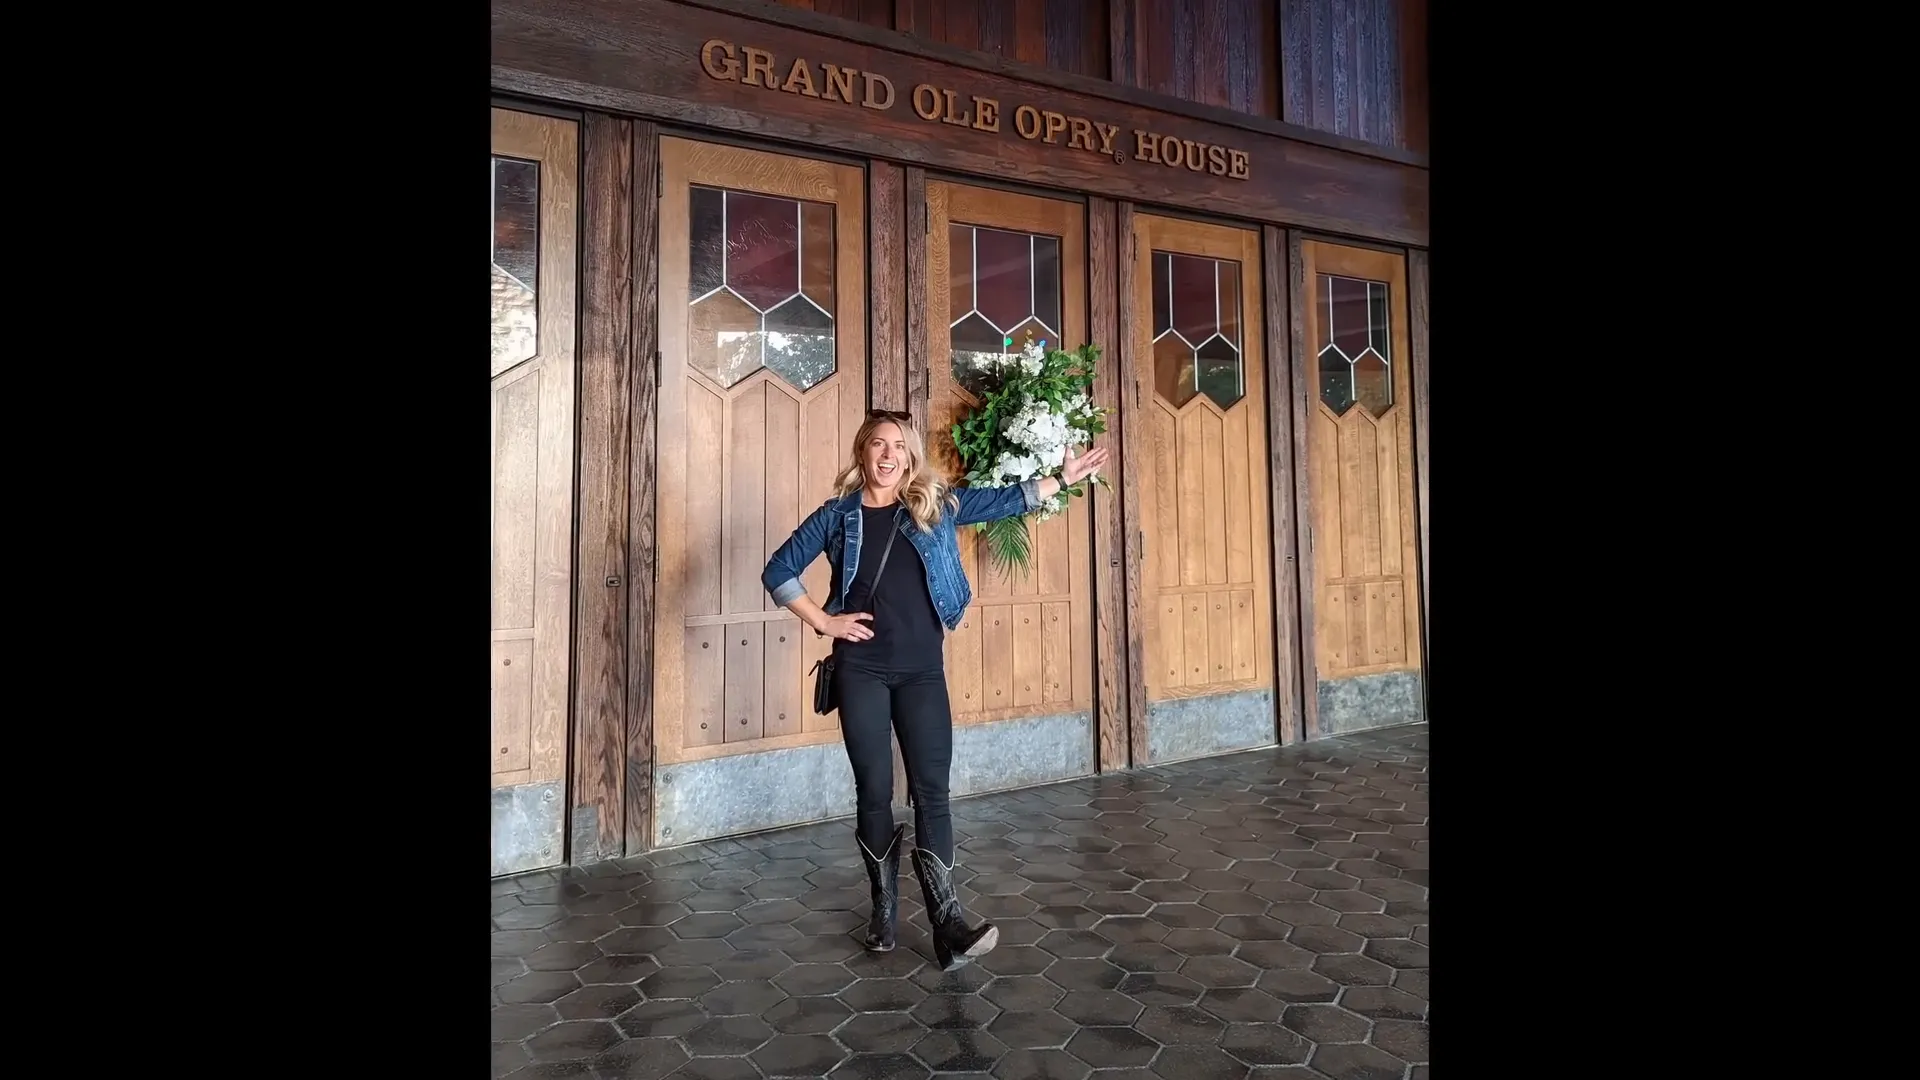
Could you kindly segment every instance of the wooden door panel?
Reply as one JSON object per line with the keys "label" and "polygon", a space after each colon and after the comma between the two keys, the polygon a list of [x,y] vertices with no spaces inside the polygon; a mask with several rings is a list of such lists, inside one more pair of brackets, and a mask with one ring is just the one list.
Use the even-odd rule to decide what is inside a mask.
{"label": "wooden door panel", "polygon": [[[856,168],[784,155],[663,137],[661,141],[660,306],[661,371],[657,431],[659,528],[657,640],[685,646],[660,649],[654,677],[656,754],[661,765],[837,739],[837,717],[813,715],[808,668],[830,647],[766,595],[760,576],[769,553],[826,498],[864,412],[866,396],[865,182]],[[802,577],[813,597],[825,597],[828,567],[821,558]]]}
{"label": "wooden door panel", "polygon": [[1143,415],[1130,428],[1146,463],[1141,479],[1146,684],[1150,703],[1271,688],[1272,646],[1269,546],[1265,381],[1259,235],[1251,231],[1137,214],[1133,256],[1138,335],[1131,352]]}
{"label": "wooden door panel", "polygon": [[[974,356],[1023,348],[1027,334],[1071,350],[1086,341],[1085,210],[1079,203],[934,181],[928,183],[929,452],[951,477],[963,475],[950,434],[962,411],[977,405],[969,363]],[[984,557],[983,543],[970,527],[960,532],[961,559],[976,596],[959,629],[949,636],[946,647],[949,690],[956,725],[1093,710],[1093,603],[1088,500],[1075,499],[1066,513],[1031,524],[1032,566],[1027,574],[995,572]]]}
{"label": "wooden door panel", "polygon": [[492,442],[492,873],[500,875],[560,864],[565,858],[564,841],[572,560],[578,133],[572,122],[499,109],[492,112],[493,219],[491,392]]}
{"label": "wooden door panel", "polygon": [[1307,394],[1308,564],[1312,587],[1312,683],[1308,686],[1309,733],[1321,735],[1421,718],[1419,608],[1412,591],[1417,565],[1411,410],[1405,261],[1396,254],[1308,240],[1301,243],[1305,337],[1310,351],[1301,360]]}

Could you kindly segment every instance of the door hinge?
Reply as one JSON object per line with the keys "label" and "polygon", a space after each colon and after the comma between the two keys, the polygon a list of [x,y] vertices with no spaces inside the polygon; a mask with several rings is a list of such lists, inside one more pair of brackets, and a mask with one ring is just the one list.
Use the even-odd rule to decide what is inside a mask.
{"label": "door hinge", "polygon": [[654,380],[656,389],[654,394],[658,394],[657,388],[663,375],[663,360],[662,353],[657,349],[654,355]]}
{"label": "door hinge", "polygon": [[930,235],[931,231],[930,216],[930,207],[927,203],[923,202],[923,232]]}

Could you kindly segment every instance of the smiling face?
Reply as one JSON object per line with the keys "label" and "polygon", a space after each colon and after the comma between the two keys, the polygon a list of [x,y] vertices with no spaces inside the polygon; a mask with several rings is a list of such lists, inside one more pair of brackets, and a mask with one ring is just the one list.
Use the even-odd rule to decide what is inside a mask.
{"label": "smiling face", "polygon": [[874,425],[861,449],[863,469],[867,486],[877,492],[892,491],[912,470],[910,451],[904,434],[895,422],[885,421]]}

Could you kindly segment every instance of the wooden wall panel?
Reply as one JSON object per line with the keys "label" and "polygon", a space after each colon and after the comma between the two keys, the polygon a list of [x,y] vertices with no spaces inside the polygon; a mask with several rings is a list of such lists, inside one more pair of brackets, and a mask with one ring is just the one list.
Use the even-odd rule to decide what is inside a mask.
{"label": "wooden wall panel", "polygon": [[1282,120],[1330,134],[1344,136],[1379,145],[1424,153],[1427,148],[1427,93],[1426,0],[1278,0]]}
{"label": "wooden wall panel", "polygon": [[628,649],[625,819],[625,852],[630,855],[650,849],[655,752],[653,699],[656,581],[656,459],[655,423],[658,367],[658,128],[653,122],[635,121],[632,125],[632,184],[629,271],[632,276],[630,313],[630,364],[628,542]]}
{"label": "wooden wall panel", "polygon": [[580,344],[577,575],[570,861],[581,863],[623,855],[625,822],[626,663],[627,628],[628,442],[631,348],[632,123],[626,119],[588,112],[583,130],[583,259]]}
{"label": "wooden wall panel", "polygon": [[[1151,467],[1151,458],[1140,452],[1145,440],[1128,436],[1110,444],[1119,446],[1121,503],[1123,520],[1126,623],[1128,629],[1126,706],[1129,760],[1137,766],[1149,762],[1145,679],[1143,554],[1145,539],[1141,506],[1143,469]],[[1120,302],[1117,333],[1112,342],[1114,361],[1108,368],[1108,382],[1119,376],[1121,435],[1130,418],[1142,416],[1139,370],[1152,362],[1136,343],[1139,318],[1151,319],[1151,311],[1141,314],[1133,302]],[[1134,251],[1135,207],[1131,202],[1120,202],[1116,214],[1117,290],[1119,298],[1135,296],[1138,287]]]}
{"label": "wooden wall panel", "polygon": [[[1115,454],[1106,473],[1113,490],[1095,489],[1091,495],[1093,514],[1093,549],[1097,628],[1095,642],[1097,672],[1098,766],[1101,772],[1128,767],[1126,572],[1123,516],[1117,500],[1124,483],[1120,475],[1124,455]],[[1113,448],[1125,446],[1121,400],[1117,266],[1120,256],[1115,202],[1097,197],[1088,199],[1088,229],[1090,340],[1103,348],[1095,386],[1096,404],[1109,410],[1104,445]]]}
{"label": "wooden wall panel", "polygon": [[880,28],[892,29],[895,17],[896,0],[776,0],[782,6],[842,18]]}
{"label": "wooden wall panel", "polygon": [[923,432],[927,431],[929,393],[927,359],[928,323],[927,296],[928,281],[927,246],[926,169],[908,166],[905,170],[905,220],[919,225],[905,228],[906,280],[906,350],[907,396],[906,409]]}
{"label": "wooden wall panel", "polygon": [[1108,78],[1108,0],[900,0],[896,5],[896,29],[924,40],[966,48],[1045,68],[1098,78]]}
{"label": "wooden wall panel", "polygon": [[1270,226],[1263,230],[1263,262],[1265,293],[1265,339],[1269,358],[1267,378],[1270,463],[1267,478],[1270,488],[1275,654],[1275,697],[1278,704],[1280,742],[1289,744],[1303,739],[1305,710],[1300,658],[1302,654],[1294,483],[1293,336],[1290,319],[1287,231]]}
{"label": "wooden wall panel", "polygon": [[868,169],[868,202],[871,300],[869,311],[870,331],[871,399],[873,407],[900,410],[907,409],[906,319],[905,242],[905,187],[902,167],[875,160]]}
{"label": "wooden wall panel", "polygon": [[1112,36],[1130,55],[1111,61],[1114,81],[1197,103],[1221,107],[1256,116],[1278,118],[1280,107],[1276,12],[1273,0],[1113,0],[1111,17],[1116,23],[1131,18],[1131,30],[1117,30]]}

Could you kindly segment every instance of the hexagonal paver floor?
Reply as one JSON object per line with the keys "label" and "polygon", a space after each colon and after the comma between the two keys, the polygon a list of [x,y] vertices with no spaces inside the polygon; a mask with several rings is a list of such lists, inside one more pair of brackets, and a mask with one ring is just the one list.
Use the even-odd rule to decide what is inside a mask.
{"label": "hexagonal paver floor", "polygon": [[916,882],[903,866],[900,948],[869,956],[858,945],[867,915],[867,884],[848,821],[832,822],[491,882],[494,1076],[660,1080],[965,1077],[1193,1080],[1263,1076],[1365,1080],[1424,1079],[1428,1067],[1427,726],[1416,725],[961,800],[953,805],[960,895],[971,916],[993,918],[1001,945],[980,962],[946,974],[933,965]]}

